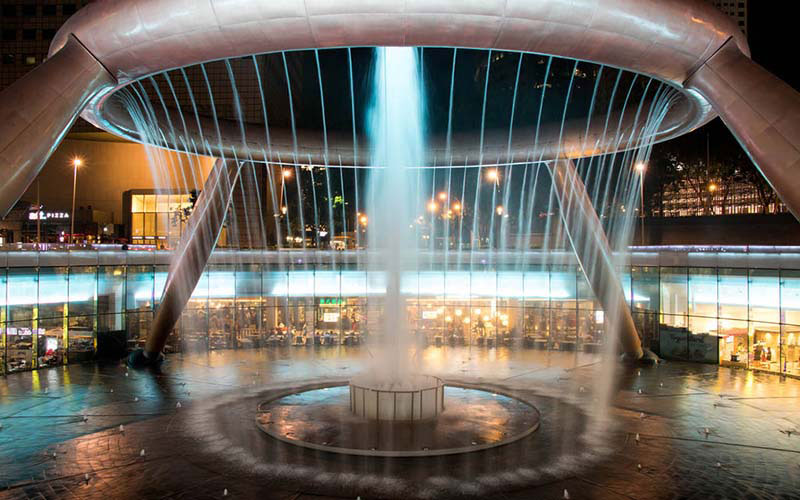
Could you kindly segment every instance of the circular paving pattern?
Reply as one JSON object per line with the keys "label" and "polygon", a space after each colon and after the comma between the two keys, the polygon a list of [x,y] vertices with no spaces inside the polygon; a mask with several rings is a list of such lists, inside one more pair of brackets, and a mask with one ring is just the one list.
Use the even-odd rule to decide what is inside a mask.
{"label": "circular paving pattern", "polygon": [[444,395],[445,410],[437,418],[414,422],[394,422],[366,420],[351,413],[349,388],[345,385],[332,385],[278,396],[259,405],[256,420],[258,427],[272,437],[291,444],[318,450],[353,455],[392,457],[414,457],[448,455],[478,451],[508,444],[526,437],[539,427],[540,413],[532,404],[513,396],[469,386],[446,385]]}

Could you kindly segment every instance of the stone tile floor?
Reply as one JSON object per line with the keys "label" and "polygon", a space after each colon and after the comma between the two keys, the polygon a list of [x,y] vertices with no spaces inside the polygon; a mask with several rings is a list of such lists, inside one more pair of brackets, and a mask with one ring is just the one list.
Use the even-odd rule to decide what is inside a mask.
{"label": "stone tile floor", "polygon": [[[369,356],[365,348],[334,347],[314,349],[282,348],[171,356],[162,374],[128,371],[123,364],[76,365],[0,376],[0,498],[223,498],[227,489],[227,498],[339,498],[406,497],[564,498],[566,489],[571,499],[728,498],[800,498],[800,380],[715,366],[674,362],[638,369],[619,369],[602,446],[606,451],[583,463],[557,468],[558,456],[541,455],[542,470],[511,468],[527,449],[509,448],[496,454],[474,454],[426,463],[424,467],[408,461],[395,465],[285,448],[272,455],[270,438],[260,435],[254,426],[255,404],[264,392],[322,380],[344,380],[363,369]],[[604,376],[596,356],[523,350],[431,347],[419,356],[420,370],[458,381],[477,382],[533,394],[543,402],[542,428],[531,437],[530,447],[565,448],[591,446],[552,431],[577,425],[545,398],[569,397],[569,403],[590,416],[599,412],[595,402],[602,392],[595,382]],[[444,486],[437,488],[397,488],[406,471],[412,479],[480,476],[475,488]],[[320,482],[293,479],[292,467],[309,471],[318,466]],[[241,443],[251,443],[256,456],[240,453]],[[276,475],[275,462],[285,462],[289,470]],[[362,472],[379,478],[368,484],[358,478]],[[496,477],[485,475],[495,465]],[[226,448],[233,442],[240,444],[236,450]],[[239,460],[226,460],[229,451]],[[205,412],[216,403],[216,412]]]}

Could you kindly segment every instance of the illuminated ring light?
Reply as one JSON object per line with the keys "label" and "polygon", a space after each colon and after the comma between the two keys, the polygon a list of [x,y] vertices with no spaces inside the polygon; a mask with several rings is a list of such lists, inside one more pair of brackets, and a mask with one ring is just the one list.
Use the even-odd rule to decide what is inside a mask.
{"label": "illuminated ring light", "polygon": [[[96,96],[81,115],[89,122],[116,135],[142,142],[125,111],[109,97],[132,83],[163,72],[207,62],[294,50],[379,46],[453,47],[530,53],[590,62],[650,77],[674,88],[678,97],[654,138],[657,142],[674,138],[705,124],[716,116],[708,101],[683,83],[731,38],[743,53],[750,54],[745,40],[733,21],[710,5],[690,0],[665,1],[657,0],[491,0],[467,3],[462,0],[341,0],[287,0],[279,2],[248,0],[110,0],[89,5],[70,18],[54,39],[50,53],[58,52],[71,33],[118,79],[118,85]],[[295,151],[289,131],[270,130],[275,140],[267,147],[263,131],[246,129],[244,142],[237,123],[220,123],[220,133],[206,153],[229,156],[235,150],[239,158],[280,163],[293,158],[300,163],[363,165],[369,153],[353,147],[353,137],[330,137],[326,149],[319,138],[300,137]],[[536,149],[541,161],[561,156],[578,158],[635,148],[631,141],[612,144],[582,120],[561,130],[542,130]],[[481,145],[475,136],[453,138],[452,150],[432,140],[429,155],[470,164],[470,158],[509,164],[530,162],[533,143],[527,138],[507,148],[507,136],[487,136]],[[191,152],[184,142],[169,139],[156,146]],[[634,109],[618,120],[635,127]]]}

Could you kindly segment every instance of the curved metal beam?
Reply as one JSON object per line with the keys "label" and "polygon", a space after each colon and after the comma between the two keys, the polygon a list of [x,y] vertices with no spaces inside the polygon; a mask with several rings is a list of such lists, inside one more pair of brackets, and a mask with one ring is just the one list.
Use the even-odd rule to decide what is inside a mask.
{"label": "curved metal beam", "polygon": [[[57,52],[71,33],[75,33],[123,85],[154,73],[207,61],[288,50],[358,46],[425,46],[458,47],[530,52],[588,61],[626,69],[680,85],[731,38],[744,53],[748,53],[747,43],[734,22],[711,5],[693,0],[491,0],[472,2],[460,0],[339,0],[287,0],[276,2],[253,0],[110,0],[90,4],[69,19],[54,39],[50,52]],[[82,116],[101,128],[109,128],[102,118],[102,108],[111,90],[94,99]],[[686,131],[714,117],[703,97],[696,95],[695,107],[703,112],[702,119],[690,125]]]}
{"label": "curved metal beam", "polygon": [[[533,161],[548,161],[564,157],[576,159],[633,149],[646,142],[668,140],[684,133],[687,125],[702,119],[703,113],[692,114],[695,109],[687,99],[678,99],[670,108],[658,131],[650,137],[641,137],[647,117],[635,109],[596,116],[587,124],[588,119],[579,119],[565,122],[563,131],[560,123],[544,124],[537,133],[534,128],[519,128],[514,131],[510,148],[508,142],[508,131],[486,131],[482,148],[479,133],[454,134],[448,156],[446,137],[432,137],[428,139],[426,165],[442,164],[442,159],[460,165],[478,165],[480,156],[486,159],[485,163],[497,162],[505,164],[526,163]],[[215,123],[211,117],[180,116],[181,112],[174,109],[154,109],[149,112],[165,134],[170,149],[191,154],[195,152],[216,157],[231,157],[235,154],[259,162],[292,163],[295,153],[292,130],[269,128],[270,144],[266,143],[267,131],[261,124],[240,124],[230,120],[218,119]],[[368,166],[369,156],[363,150],[354,155],[353,140],[351,134],[329,133],[325,142],[321,131],[297,130],[296,135],[297,143],[302,145],[296,161],[301,164],[314,163],[319,165],[341,161],[343,166]],[[129,114],[118,101],[110,101],[104,108],[104,117],[120,127],[117,131],[136,141],[147,141],[140,136]],[[169,123],[184,123],[175,136],[171,135],[174,129]],[[642,104],[642,109],[650,108],[653,98]],[[363,145],[368,141],[361,137],[357,143]]]}
{"label": "curved metal beam", "polygon": [[728,128],[732,131],[758,168],[794,216],[800,221],[800,93],[751,60],[733,43],[728,43],[693,75],[686,83],[686,87],[699,93],[711,102]]}
{"label": "curved metal beam", "polygon": [[81,44],[75,37],[69,36],[61,49],[40,65],[0,93],[0,207],[0,218],[5,217],[28,188],[59,144],[79,114],[94,95],[104,89],[112,89],[116,83],[109,73]]}
{"label": "curved metal beam", "polygon": [[234,161],[217,160],[203,187],[171,263],[163,294],[154,320],[151,326],[144,350],[132,354],[129,363],[133,366],[152,364],[159,359],[169,336],[196,287],[220,235],[242,164]]}
{"label": "curved metal beam", "polygon": [[559,202],[561,219],[582,271],[611,323],[619,329],[619,339],[625,355],[637,361],[645,355],[631,313],[629,302],[626,298],[613,261],[613,255],[601,222],[588,195],[584,184],[578,173],[572,160],[564,159],[549,163],[548,167],[553,181],[553,188]]}

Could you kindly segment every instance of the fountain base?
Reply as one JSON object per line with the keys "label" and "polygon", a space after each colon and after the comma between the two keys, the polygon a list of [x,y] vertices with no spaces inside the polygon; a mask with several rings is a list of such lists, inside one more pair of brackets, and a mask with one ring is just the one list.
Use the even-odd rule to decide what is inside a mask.
{"label": "fountain base", "polygon": [[444,411],[444,382],[437,377],[422,375],[414,375],[405,378],[402,382],[388,382],[378,381],[369,377],[362,377],[352,380],[349,385],[350,401],[350,408],[353,414],[362,418],[370,420],[399,422],[404,421],[415,421],[431,419],[435,418]]}
{"label": "fountain base", "polygon": [[286,443],[311,449],[351,455],[394,457],[417,457],[460,454],[502,446],[522,439],[539,429],[540,413],[531,403],[510,395],[465,385],[446,385],[442,383],[425,391],[440,391],[441,410],[435,418],[398,420],[363,418],[352,411],[353,384],[319,385],[300,392],[282,394],[259,405],[256,420],[257,425],[263,432]]}

